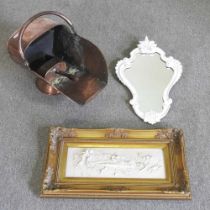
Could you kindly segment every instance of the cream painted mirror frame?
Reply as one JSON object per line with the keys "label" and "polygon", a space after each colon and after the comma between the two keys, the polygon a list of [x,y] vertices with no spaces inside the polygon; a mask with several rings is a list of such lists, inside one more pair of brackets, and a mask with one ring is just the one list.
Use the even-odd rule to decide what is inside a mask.
{"label": "cream painted mirror frame", "polygon": [[[172,99],[169,97],[169,93],[171,89],[181,76],[182,72],[182,66],[180,62],[172,57],[166,57],[165,52],[157,46],[155,42],[148,39],[147,35],[144,41],[140,41],[138,45],[135,49],[131,51],[130,56],[129,58],[125,58],[119,61],[118,62],[115,68],[117,76],[122,83],[129,89],[133,96],[133,98],[129,101],[138,117],[142,119],[146,122],[152,124],[154,124],[158,122],[164,117],[165,117],[169,110],[172,103]],[[173,72],[173,75],[167,86],[165,87],[162,98],[162,110],[161,112],[157,112],[153,110],[146,112],[142,111],[140,106],[138,102],[139,98],[137,91],[132,84],[133,83],[127,79],[129,78],[126,78],[125,71],[129,69],[136,58],[139,54],[148,56],[149,55],[153,55],[156,53],[160,55],[160,61],[164,62],[166,67],[166,68],[170,68]]]}

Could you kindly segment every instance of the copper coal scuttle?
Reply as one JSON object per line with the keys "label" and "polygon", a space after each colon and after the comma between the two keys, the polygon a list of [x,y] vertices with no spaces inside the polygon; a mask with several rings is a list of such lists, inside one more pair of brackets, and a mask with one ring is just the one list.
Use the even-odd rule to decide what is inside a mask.
{"label": "copper coal scuttle", "polygon": [[[63,94],[80,104],[84,104],[98,93],[107,83],[107,68],[105,60],[101,52],[94,44],[78,35],[75,31],[71,22],[67,17],[60,13],[52,11],[46,11],[35,15],[25,22],[20,29],[17,30],[10,38],[8,42],[8,50],[10,55],[13,60],[28,68],[37,75],[36,84],[40,91],[50,95]],[[57,16],[65,21],[67,24],[59,23],[51,18],[42,17],[47,15],[52,15]]]}

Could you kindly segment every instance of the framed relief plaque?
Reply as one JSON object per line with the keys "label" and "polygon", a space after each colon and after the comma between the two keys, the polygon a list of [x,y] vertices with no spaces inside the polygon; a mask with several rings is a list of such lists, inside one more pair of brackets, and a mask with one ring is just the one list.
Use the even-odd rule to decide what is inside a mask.
{"label": "framed relief plaque", "polygon": [[137,130],[119,129],[75,129],[56,127],[51,128],[48,147],[41,193],[41,197],[78,197],[101,198],[132,198],[155,199],[191,199],[189,184],[189,177],[185,162],[184,139],[182,130],[176,129]]}

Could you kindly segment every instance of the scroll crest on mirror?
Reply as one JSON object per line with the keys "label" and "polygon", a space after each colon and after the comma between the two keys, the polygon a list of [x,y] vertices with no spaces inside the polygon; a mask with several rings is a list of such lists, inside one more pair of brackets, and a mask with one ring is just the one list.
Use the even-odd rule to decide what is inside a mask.
{"label": "scroll crest on mirror", "polygon": [[[130,101],[130,103],[132,106],[134,110],[137,115],[138,116],[146,122],[151,123],[149,124],[154,124],[160,121],[168,112],[170,108],[172,101],[173,100],[169,97],[169,93],[171,89],[181,76],[182,72],[182,66],[180,62],[172,57],[166,57],[165,52],[157,46],[155,42],[148,39],[147,35],[144,41],[140,41],[138,45],[138,47],[131,51],[130,56],[129,58],[125,58],[119,61],[118,62],[115,68],[116,69],[116,73],[119,79],[131,92],[133,97]],[[139,104],[139,97],[137,91],[132,84],[132,82],[126,77],[125,72],[127,70],[131,67],[136,58],[138,54],[147,55],[152,55],[156,53],[159,54],[160,58],[165,64],[166,68],[171,68],[173,71],[173,75],[167,86],[165,87],[162,98],[162,110],[163,111],[159,112],[152,110],[145,112],[141,110],[141,106]]]}

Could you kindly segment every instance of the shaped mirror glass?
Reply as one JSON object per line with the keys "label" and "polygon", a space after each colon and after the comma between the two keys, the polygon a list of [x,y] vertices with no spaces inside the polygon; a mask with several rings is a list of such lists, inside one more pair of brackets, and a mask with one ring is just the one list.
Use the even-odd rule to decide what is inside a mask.
{"label": "shaped mirror glass", "polygon": [[121,82],[132,92],[133,98],[130,102],[136,114],[146,122],[153,124],[160,121],[168,112],[170,108],[172,101],[169,97],[169,93],[174,84],[178,81],[182,73],[182,66],[180,62],[172,57],[167,57],[162,49],[158,48],[154,41],[151,41],[146,37],[144,41],[140,41],[139,46],[130,53],[130,58],[125,58],[117,63],[116,68],[116,73]]}

